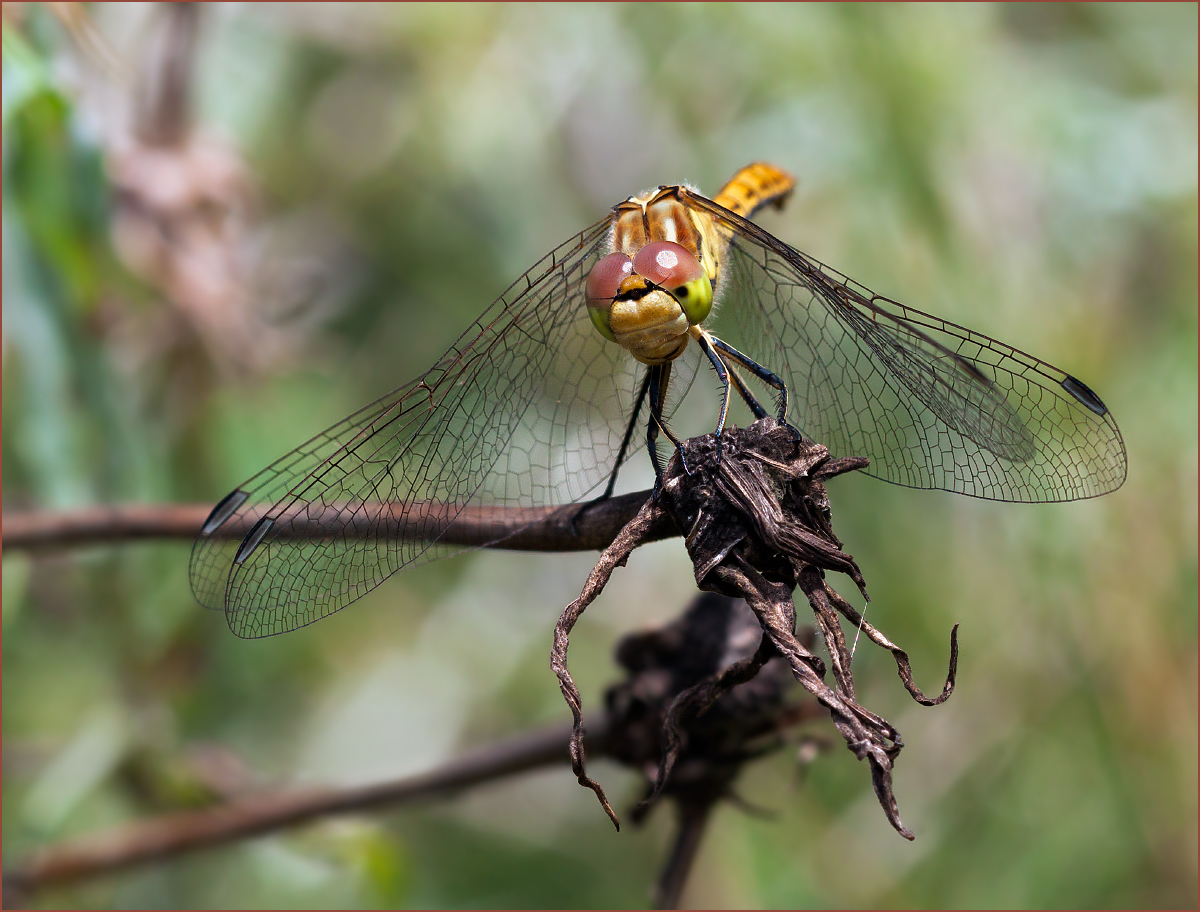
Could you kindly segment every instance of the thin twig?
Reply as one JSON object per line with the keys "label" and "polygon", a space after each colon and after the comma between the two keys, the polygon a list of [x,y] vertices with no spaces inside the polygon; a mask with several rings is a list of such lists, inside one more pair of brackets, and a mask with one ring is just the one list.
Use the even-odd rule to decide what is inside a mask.
{"label": "thin twig", "polygon": [[599,783],[587,776],[585,770],[585,729],[581,705],[581,696],[567,665],[569,635],[574,625],[587,607],[604,588],[616,567],[623,566],[634,548],[644,540],[647,530],[652,529],[663,514],[654,499],[649,499],[644,503],[635,517],[624,527],[606,549],[590,574],[580,597],[565,608],[555,628],[551,656],[551,667],[558,678],[560,689],[572,713],[573,729],[570,745],[572,768],[579,783],[593,791],[616,829],[620,830],[619,820]]}
{"label": "thin twig", "polygon": [[[385,783],[345,788],[319,788],[258,794],[204,810],[184,812],[141,821],[44,848],[5,871],[4,886],[23,894],[40,887],[74,882],[202,849],[295,826],[322,817],[445,796],[483,783],[544,766],[567,763],[571,725],[557,724],[468,752],[430,772]],[[589,724],[588,747],[594,754],[604,754],[608,720],[602,716]]]}
{"label": "thin twig", "polygon": [[[496,547],[514,550],[551,551],[599,550],[606,547],[651,494],[648,490],[614,497],[596,504],[545,508],[465,507],[446,529],[431,529],[427,516],[445,512],[438,506],[376,504],[326,508],[327,515],[311,516],[305,523],[294,517],[288,520],[288,535],[320,538],[328,535],[331,527],[339,528],[341,534],[352,534],[357,525],[370,526],[372,534],[406,538],[419,529],[424,537],[437,533],[442,543]],[[156,539],[193,540],[211,511],[211,504],[127,504],[66,511],[33,511],[3,515],[3,548],[57,548]],[[241,540],[259,516],[251,511],[238,522],[230,522],[213,534]],[[656,540],[677,534],[675,527],[667,520],[648,532],[647,540]]]}

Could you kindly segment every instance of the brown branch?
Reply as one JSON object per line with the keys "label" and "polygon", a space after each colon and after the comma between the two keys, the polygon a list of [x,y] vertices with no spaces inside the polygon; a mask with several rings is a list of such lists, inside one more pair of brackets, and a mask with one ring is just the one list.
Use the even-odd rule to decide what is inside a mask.
{"label": "brown branch", "polygon": [[[540,767],[568,762],[571,727],[560,723],[465,753],[430,772],[385,783],[345,788],[317,788],[258,794],[199,811],[183,812],[131,823],[117,828],[44,848],[4,872],[5,889],[20,894],[46,886],[75,882],[194,851],[298,825],[323,817],[449,795],[483,783]],[[598,718],[589,727],[588,747],[593,753],[604,754],[608,723],[606,718]]]}
{"label": "brown branch", "polygon": [[680,802],[677,808],[677,831],[668,860],[654,890],[653,908],[663,910],[678,909],[682,895],[713,809],[713,802]]}
{"label": "brown branch", "polygon": [[[514,550],[551,551],[600,550],[607,546],[650,495],[649,490],[615,497],[594,504],[543,508],[464,507],[450,523],[438,519],[447,512],[442,504],[365,504],[325,508],[324,512],[288,517],[280,522],[290,537],[322,538],[336,529],[338,535],[373,534],[381,537],[436,539],[447,544],[495,547]],[[127,504],[58,512],[38,511],[3,515],[3,549],[57,548],[156,539],[193,540],[208,516],[212,506],[197,504]],[[241,540],[263,513],[260,508],[226,523],[214,535]],[[648,532],[647,540],[656,540],[678,534],[674,526],[666,520]]]}
{"label": "brown branch", "polygon": [[34,511],[19,513],[4,513],[2,520],[3,549],[66,547],[102,543],[117,543],[148,539],[193,539],[211,508],[201,504],[127,504],[62,511]]}
{"label": "brown branch", "polygon": [[158,21],[149,41],[141,74],[135,89],[135,131],[139,140],[152,147],[175,147],[185,143],[192,128],[192,87],[194,79],[194,66],[200,27],[200,20],[205,8],[200,4],[169,4],[156,7]]}

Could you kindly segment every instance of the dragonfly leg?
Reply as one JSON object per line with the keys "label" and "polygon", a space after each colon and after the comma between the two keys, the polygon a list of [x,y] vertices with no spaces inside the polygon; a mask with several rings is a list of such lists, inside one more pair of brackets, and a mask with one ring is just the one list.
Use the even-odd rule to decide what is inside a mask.
{"label": "dragonfly leg", "polygon": [[612,496],[620,467],[624,460],[651,382],[651,371],[648,370],[643,379],[614,464],[613,469],[604,492],[596,501],[603,501]]}
{"label": "dragonfly leg", "polygon": [[595,498],[582,504],[571,520],[571,529],[574,534],[578,534],[577,520],[590,508],[609,499],[613,494],[619,470],[624,460],[646,398],[650,383],[651,368],[644,376],[615,461],[604,492]]}
{"label": "dragonfly leg", "polygon": [[732,380],[742,398],[751,410],[757,420],[768,416],[768,413],[758,401],[732,365],[726,365]]}
{"label": "dragonfly leg", "polygon": [[710,338],[707,333],[702,332],[697,335],[698,342],[713,366],[719,378],[723,385],[724,391],[715,433],[719,439],[724,429],[731,397],[731,384],[728,368],[710,343],[717,340]]}
{"label": "dragonfly leg", "polygon": [[647,447],[650,454],[656,477],[656,492],[662,485],[662,468],[658,458],[656,441],[660,431],[669,438],[679,451],[685,472],[690,475],[692,471],[688,468],[682,449],[682,443],[667,427],[662,414],[663,404],[670,377],[670,362],[663,364],[650,366],[648,374],[648,391],[650,402],[650,418],[647,431]]}
{"label": "dragonfly leg", "polygon": [[[777,418],[781,424],[787,424],[788,394],[786,384],[775,374],[755,361],[715,336],[710,336],[713,346],[728,355],[736,362],[744,367],[770,387],[776,390],[779,395]],[[752,411],[755,405],[751,405]]]}

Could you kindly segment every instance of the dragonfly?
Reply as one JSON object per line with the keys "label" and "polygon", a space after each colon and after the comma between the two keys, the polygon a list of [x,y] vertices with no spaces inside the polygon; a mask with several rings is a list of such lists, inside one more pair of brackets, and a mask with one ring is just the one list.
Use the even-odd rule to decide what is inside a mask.
{"label": "dragonfly", "polygon": [[[656,473],[662,472],[655,443],[661,433],[679,444],[670,426],[677,407],[705,364],[718,378],[716,431],[723,430],[732,403],[743,402],[755,418],[769,414],[759,397],[766,393],[779,420],[838,455],[869,457],[868,473],[893,484],[1011,502],[1054,502],[1094,497],[1118,489],[1126,477],[1126,453],[1118,426],[1102,400],[1078,378],[1006,344],[883,297],[785,243],[750,219],[765,207],[783,208],[796,183],[789,174],[767,163],[743,167],[712,200],[689,185],[664,185],[616,204],[605,218],[549,252],[514,282],[426,372],[315,436],[241,484],[215,506],[194,543],[189,566],[192,589],[201,604],[224,612],[232,632],[249,639],[293,630],[337,612],[400,570],[462,550],[454,524],[515,508],[584,505],[612,494],[618,471],[645,439]],[[513,529],[499,526],[491,545],[502,545]]]}

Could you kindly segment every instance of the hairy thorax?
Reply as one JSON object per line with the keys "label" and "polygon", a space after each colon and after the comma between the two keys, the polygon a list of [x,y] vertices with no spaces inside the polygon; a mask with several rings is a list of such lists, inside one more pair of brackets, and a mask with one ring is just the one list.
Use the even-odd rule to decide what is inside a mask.
{"label": "hairy thorax", "polygon": [[[611,250],[632,257],[649,243],[665,240],[679,244],[698,261],[715,290],[719,271],[716,237],[709,217],[686,206],[679,197],[680,186],[670,186],[629,198],[614,209]],[[658,287],[641,275],[633,274],[622,281],[611,309],[610,324],[614,339],[645,364],[659,364],[673,360],[682,354],[695,330],[676,297],[667,290]]]}

